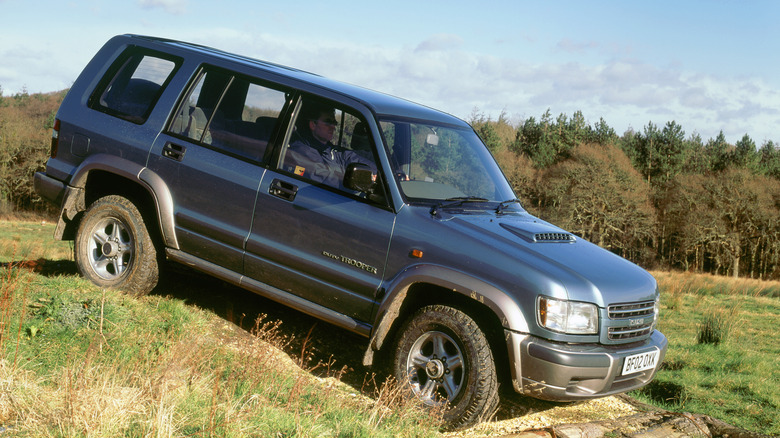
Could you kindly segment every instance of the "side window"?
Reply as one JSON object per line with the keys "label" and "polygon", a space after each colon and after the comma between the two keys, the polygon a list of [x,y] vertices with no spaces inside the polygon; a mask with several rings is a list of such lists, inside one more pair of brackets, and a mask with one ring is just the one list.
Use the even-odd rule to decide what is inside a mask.
{"label": "side window", "polygon": [[170,127],[171,132],[211,146],[218,149],[255,160],[262,160],[280,115],[288,99],[285,92],[266,87],[255,82],[218,71],[208,71],[201,75],[192,91],[182,104]]}
{"label": "side window", "polygon": [[211,144],[212,140],[210,133],[205,129],[212,115],[231,78],[229,75],[219,72],[208,72],[200,75],[193,89],[181,105],[169,129],[172,133],[184,136],[194,141]]}
{"label": "side window", "polygon": [[295,122],[295,127],[289,142],[283,150],[282,170],[304,177],[314,182],[345,190],[343,183],[346,167],[352,163],[361,163],[368,166],[377,173],[369,134],[365,122],[358,117],[356,112],[327,101],[310,97],[303,99],[302,105]]}
{"label": "side window", "polygon": [[161,95],[165,85],[172,76],[177,67],[177,62],[154,55],[140,52],[133,50],[130,54],[119,58],[90,99],[90,107],[139,124],[144,123],[148,117],[154,105]]}

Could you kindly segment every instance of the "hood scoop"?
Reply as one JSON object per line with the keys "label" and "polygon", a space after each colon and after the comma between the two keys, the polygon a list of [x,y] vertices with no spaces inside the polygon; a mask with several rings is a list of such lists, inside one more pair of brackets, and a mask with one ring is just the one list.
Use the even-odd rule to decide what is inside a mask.
{"label": "hood scoop", "polygon": [[547,225],[535,223],[524,224],[524,228],[519,228],[512,225],[501,223],[500,226],[505,229],[531,243],[572,243],[576,241],[576,238],[573,234],[565,232]]}

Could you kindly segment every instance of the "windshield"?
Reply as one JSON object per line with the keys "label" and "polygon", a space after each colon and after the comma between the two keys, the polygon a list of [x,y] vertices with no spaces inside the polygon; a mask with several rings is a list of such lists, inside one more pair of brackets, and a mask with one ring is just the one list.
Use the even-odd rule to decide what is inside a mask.
{"label": "windshield", "polygon": [[438,202],[443,200],[471,198],[484,201],[501,202],[515,198],[513,192],[490,153],[472,129],[449,127],[403,121],[381,120],[380,124],[395,173],[404,194],[411,201],[423,202],[427,201]]}

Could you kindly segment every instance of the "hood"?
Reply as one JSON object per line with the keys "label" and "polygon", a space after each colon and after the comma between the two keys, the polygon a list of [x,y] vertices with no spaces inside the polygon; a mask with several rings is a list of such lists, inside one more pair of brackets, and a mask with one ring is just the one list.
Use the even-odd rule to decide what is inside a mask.
{"label": "hood", "polygon": [[[623,258],[551,224],[525,213],[496,214],[492,212],[470,214],[443,214],[441,218],[463,239],[468,239],[475,255],[488,258],[487,269],[499,269],[494,274],[505,278],[525,277],[519,281],[541,293],[558,298],[595,303],[602,308],[612,304],[656,299],[656,280],[645,270]],[[510,271],[508,275],[502,271]]]}

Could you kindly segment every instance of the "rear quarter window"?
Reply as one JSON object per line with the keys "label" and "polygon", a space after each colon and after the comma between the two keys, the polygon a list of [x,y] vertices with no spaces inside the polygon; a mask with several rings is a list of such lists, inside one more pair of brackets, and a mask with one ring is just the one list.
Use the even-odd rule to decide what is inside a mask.
{"label": "rear quarter window", "polygon": [[120,56],[108,71],[93,94],[90,99],[90,107],[95,109],[138,124],[145,122],[170,79],[180,65],[180,61],[157,54],[134,49]]}

